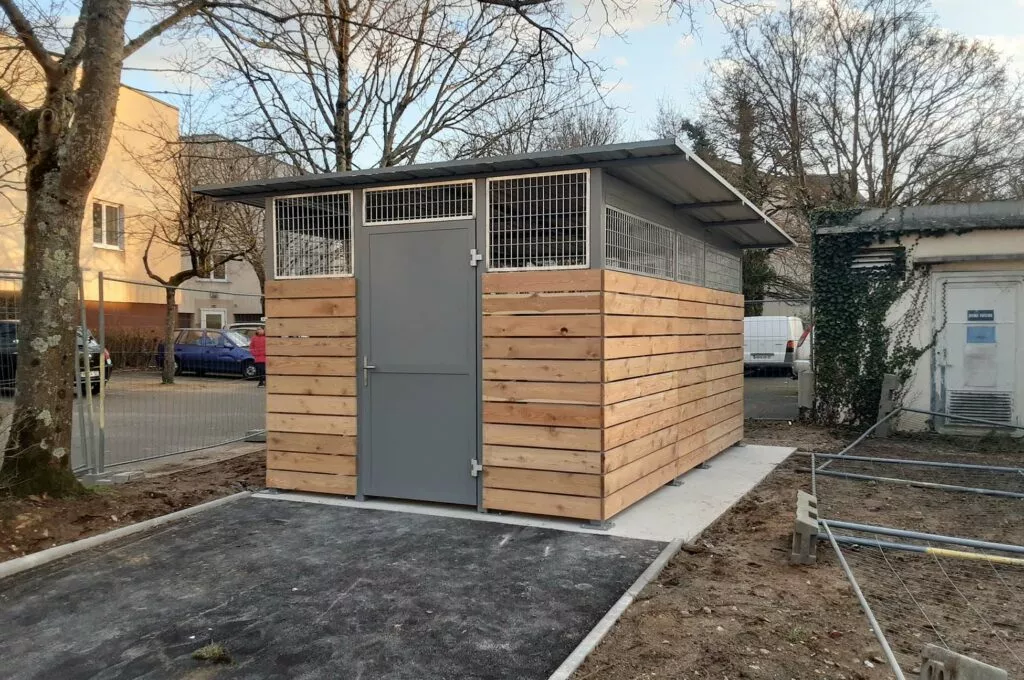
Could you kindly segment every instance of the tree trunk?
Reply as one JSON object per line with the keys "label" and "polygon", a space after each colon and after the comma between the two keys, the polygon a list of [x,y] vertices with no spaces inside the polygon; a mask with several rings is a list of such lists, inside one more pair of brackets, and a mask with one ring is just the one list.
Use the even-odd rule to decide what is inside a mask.
{"label": "tree trunk", "polygon": [[170,385],[174,383],[174,364],[175,358],[174,349],[174,333],[177,319],[176,288],[169,286],[165,288],[166,306],[163,348],[162,383]]}
{"label": "tree trunk", "polygon": [[25,217],[25,266],[19,334],[15,408],[0,476],[0,491],[17,495],[46,493],[55,496],[67,495],[83,489],[71,470],[72,412],[75,369],[75,335],[79,322],[79,249],[88,188],[81,192],[69,192],[61,184],[61,172],[54,153],[53,162],[31,166],[26,178],[27,206]]}

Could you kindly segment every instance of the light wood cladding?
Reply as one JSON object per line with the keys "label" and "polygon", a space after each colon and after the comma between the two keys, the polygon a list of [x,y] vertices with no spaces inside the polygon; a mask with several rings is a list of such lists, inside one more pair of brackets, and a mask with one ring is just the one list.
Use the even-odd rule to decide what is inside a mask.
{"label": "light wood cladding", "polygon": [[603,493],[601,471],[602,421],[602,306],[601,271],[595,270],[485,273],[483,283],[483,504],[485,508],[600,520]]}
{"label": "light wood cladding", "polygon": [[350,278],[271,281],[267,283],[267,486],[273,488],[350,495],[356,494],[357,467],[356,298],[355,280]]}
{"label": "light wood cladding", "polygon": [[605,332],[603,351],[602,428],[603,517],[607,519],[743,438],[743,396],[742,339],[743,299],[740,295],[625,273],[606,271],[603,279]]}
{"label": "light wood cladding", "polygon": [[590,519],[607,519],[742,438],[742,296],[690,285],[610,271],[583,271],[486,273],[483,278],[484,507],[495,509]]}

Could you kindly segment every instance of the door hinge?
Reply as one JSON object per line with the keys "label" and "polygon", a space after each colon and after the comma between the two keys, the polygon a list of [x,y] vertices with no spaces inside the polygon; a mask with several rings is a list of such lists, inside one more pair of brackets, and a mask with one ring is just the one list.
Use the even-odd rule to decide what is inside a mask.
{"label": "door hinge", "polygon": [[477,477],[484,467],[474,458],[470,460],[471,466],[471,477]]}
{"label": "door hinge", "polygon": [[477,267],[479,262],[483,259],[483,255],[475,248],[470,248],[470,259],[469,264],[473,267]]}

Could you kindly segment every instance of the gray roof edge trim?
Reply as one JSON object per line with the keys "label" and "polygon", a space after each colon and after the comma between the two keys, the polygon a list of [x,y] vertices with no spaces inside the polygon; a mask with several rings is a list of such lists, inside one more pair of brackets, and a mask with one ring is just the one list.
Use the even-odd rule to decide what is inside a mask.
{"label": "gray roof edge trim", "polygon": [[[700,167],[729,191],[748,208],[778,233],[787,245],[783,246],[763,246],[766,247],[793,247],[797,245],[796,241],[783,230],[768,216],[741,193],[736,188],[696,154],[684,146],[678,138],[674,142],[686,158]],[[715,222],[708,222],[708,226],[714,226]]]}
{"label": "gray roof edge trim", "polygon": [[[586,156],[601,153],[625,152],[628,157],[638,157],[633,153],[666,147],[678,147],[681,152],[685,153],[675,139],[660,139],[607,145],[557,150],[484,158],[470,158],[447,161],[339,172],[301,175],[289,177],[221,184],[203,185],[192,189],[194,193],[231,200],[249,193],[266,193],[275,191],[273,186],[284,183],[316,179],[328,185],[333,180],[348,180],[345,185],[359,180],[364,184],[372,183],[374,177],[386,177],[392,174],[405,174],[409,177],[384,180],[380,182],[416,181],[418,173],[434,172],[434,179],[440,171],[451,177],[460,176],[458,170],[465,168],[465,175],[507,171],[519,172],[540,171],[561,166],[596,165],[605,160]],[[526,167],[502,168],[524,163],[532,164]],[[536,161],[556,161],[550,164],[543,164]]]}
{"label": "gray roof edge trim", "polygon": [[971,223],[953,222],[946,224],[937,224],[929,222],[909,223],[867,223],[842,225],[818,228],[815,233],[822,235],[835,235],[855,233],[870,233],[882,235],[908,234],[930,232],[945,232],[952,233],[981,230],[1018,229],[1024,229],[1024,215],[1020,219],[999,223],[987,223],[967,218],[957,218]]}

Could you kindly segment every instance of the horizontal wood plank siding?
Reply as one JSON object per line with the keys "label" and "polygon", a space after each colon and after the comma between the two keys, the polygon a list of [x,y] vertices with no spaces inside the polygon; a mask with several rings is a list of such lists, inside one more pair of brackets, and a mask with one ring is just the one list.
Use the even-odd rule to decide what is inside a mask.
{"label": "horizontal wood plank siding", "polygon": [[601,271],[594,270],[487,273],[483,275],[483,506],[489,509],[600,520],[604,494],[602,486],[602,313]]}
{"label": "horizontal wood plank siding", "polygon": [[603,277],[602,446],[602,520],[611,517],[743,438],[742,296],[686,284],[606,270]]}
{"label": "horizontal wood plank siding", "polygon": [[267,486],[273,488],[348,495],[356,494],[357,470],[356,291],[355,280],[351,278],[271,281],[267,283]]}

